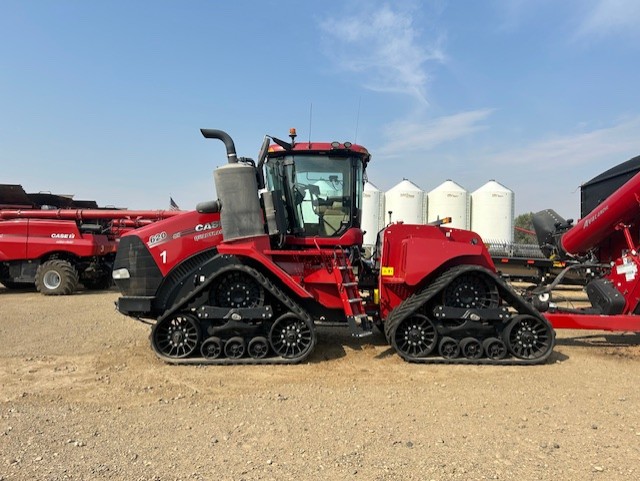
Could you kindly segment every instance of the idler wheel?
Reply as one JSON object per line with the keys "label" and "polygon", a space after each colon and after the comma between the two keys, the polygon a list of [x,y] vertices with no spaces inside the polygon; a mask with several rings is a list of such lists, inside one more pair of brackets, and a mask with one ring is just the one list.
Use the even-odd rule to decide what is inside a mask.
{"label": "idler wheel", "polygon": [[483,343],[483,347],[485,354],[489,359],[496,360],[504,359],[507,355],[508,351],[505,343],[501,340],[494,337],[484,339]]}
{"label": "idler wheel", "polygon": [[204,358],[209,359],[215,359],[219,357],[222,353],[222,342],[220,338],[214,336],[210,337],[203,342],[201,348],[201,353]]}
{"label": "idler wheel", "polygon": [[311,322],[300,318],[291,312],[279,317],[273,324],[269,334],[269,341],[272,348],[277,355],[287,359],[292,359],[302,357],[308,354],[314,346],[316,341],[315,330]]}
{"label": "idler wheel", "polygon": [[458,342],[456,339],[446,336],[448,337],[443,337],[439,344],[439,352],[440,356],[446,359],[454,359],[460,356],[460,347]]}
{"label": "idler wheel", "polygon": [[187,357],[195,351],[200,341],[201,335],[198,320],[194,317],[188,314],[177,314],[172,317],[167,318],[155,325],[152,331],[151,343],[154,350],[158,355],[171,358],[179,359]]}
{"label": "idler wheel", "polygon": [[239,336],[236,336],[229,339],[226,343],[224,347],[224,352],[227,358],[234,359],[239,359],[244,355],[246,346],[243,338]]}
{"label": "idler wheel", "polygon": [[251,339],[248,345],[248,352],[250,357],[256,359],[262,359],[266,357],[269,351],[269,345],[268,341],[265,337],[259,336]]}
{"label": "idler wheel", "polygon": [[482,345],[478,339],[471,337],[466,337],[460,341],[460,349],[462,356],[468,359],[478,359],[482,357],[483,353],[483,349]]}
{"label": "idler wheel", "polygon": [[421,314],[415,314],[400,322],[392,338],[392,345],[401,356],[406,359],[414,359],[426,357],[432,353],[437,345],[437,339],[438,335],[435,326],[429,318]]}
{"label": "idler wheel", "polygon": [[504,340],[509,351],[514,356],[520,359],[538,359],[549,353],[553,346],[553,331],[551,325],[541,319],[528,315],[518,315],[509,323],[504,332]]}

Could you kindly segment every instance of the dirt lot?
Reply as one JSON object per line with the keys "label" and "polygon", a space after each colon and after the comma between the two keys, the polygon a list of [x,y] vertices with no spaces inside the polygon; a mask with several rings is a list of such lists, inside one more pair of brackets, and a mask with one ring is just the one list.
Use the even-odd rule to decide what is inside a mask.
{"label": "dirt lot", "polygon": [[345,331],[320,330],[320,342],[308,363],[295,366],[237,367],[176,367],[158,361],[148,345],[148,327],[116,313],[113,304],[118,292],[82,293],[69,297],[49,298],[30,292],[15,293],[0,290],[0,480],[118,479],[127,480],[247,479],[478,480],[627,480],[640,478],[640,335],[563,331],[550,363],[535,367],[429,366],[407,364],[391,353],[379,333],[365,341],[352,340]]}

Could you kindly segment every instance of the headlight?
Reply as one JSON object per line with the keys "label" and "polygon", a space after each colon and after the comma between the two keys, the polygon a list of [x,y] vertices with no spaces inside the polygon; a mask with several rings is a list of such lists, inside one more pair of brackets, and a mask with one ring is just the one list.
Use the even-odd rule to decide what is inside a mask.
{"label": "headlight", "polygon": [[112,273],[112,277],[114,280],[123,279],[128,279],[130,278],[130,274],[127,268],[121,268],[114,270]]}

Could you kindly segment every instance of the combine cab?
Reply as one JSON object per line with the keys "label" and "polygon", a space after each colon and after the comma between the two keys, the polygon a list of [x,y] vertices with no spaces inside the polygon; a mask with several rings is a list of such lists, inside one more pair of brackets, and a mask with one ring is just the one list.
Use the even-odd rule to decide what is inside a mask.
{"label": "combine cab", "polygon": [[373,262],[362,259],[361,205],[365,171],[371,155],[364,147],[349,143],[296,143],[293,129],[289,141],[266,137],[256,161],[238,157],[232,139],[220,130],[202,130],[203,136],[223,141],[229,163],[213,172],[219,200],[198,205],[198,210],[136,230],[122,237],[114,265],[113,277],[122,294],[116,305],[120,312],[152,324],[151,345],[158,357],[170,363],[224,364],[293,363],[306,360],[316,346],[316,325],[347,326],[355,337],[367,336],[377,324],[398,354],[409,362],[512,364],[544,363],[554,347],[554,332],[548,321],[497,276],[490,256],[477,234],[440,225],[391,224],[380,233]]}

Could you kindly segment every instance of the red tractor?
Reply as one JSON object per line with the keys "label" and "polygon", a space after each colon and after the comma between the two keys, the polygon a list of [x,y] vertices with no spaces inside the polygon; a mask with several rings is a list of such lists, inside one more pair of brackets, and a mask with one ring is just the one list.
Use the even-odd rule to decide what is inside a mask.
{"label": "red tractor", "polygon": [[0,210],[0,283],[10,289],[29,287],[35,285],[38,291],[46,295],[65,295],[74,293],[80,281],[87,289],[103,289],[112,285],[111,270],[120,235],[132,229],[180,213],[176,211],[138,211],[95,209],[63,209],[45,210],[30,208]]}
{"label": "red tractor", "polygon": [[203,136],[224,141],[229,162],[213,172],[219,200],[198,205],[197,210],[132,231],[121,238],[112,276],[122,293],[116,304],[121,313],[152,323],[151,346],[160,359],[173,363],[224,364],[293,363],[307,359],[316,344],[316,325],[348,326],[354,336],[367,336],[376,325],[402,359],[414,362],[508,364],[535,364],[544,362],[553,350],[555,334],[550,323],[496,274],[493,262],[480,237],[472,232],[449,228],[443,222],[436,225],[391,224],[379,233],[376,251],[371,260],[362,257],[363,232],[360,228],[363,184],[370,154],[364,147],[347,142],[317,143],[296,143],[293,128],[288,141],[266,137],[256,161],[238,157],[231,137],[220,130],[202,130]]}

